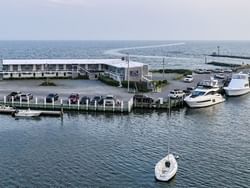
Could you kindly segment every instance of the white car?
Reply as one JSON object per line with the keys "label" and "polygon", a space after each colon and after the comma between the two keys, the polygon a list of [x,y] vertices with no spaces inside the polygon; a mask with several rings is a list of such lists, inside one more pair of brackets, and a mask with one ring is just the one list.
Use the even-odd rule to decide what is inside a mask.
{"label": "white car", "polygon": [[113,106],[111,105],[116,104],[116,98],[112,95],[107,95],[105,99],[104,99],[106,107],[107,106]]}
{"label": "white car", "polygon": [[193,82],[193,80],[194,80],[192,75],[187,75],[184,79],[183,81],[186,82],[190,82],[188,83]]}
{"label": "white car", "polygon": [[182,90],[176,89],[169,92],[171,93],[167,96],[174,99],[180,98],[184,98],[185,96],[185,92]]}

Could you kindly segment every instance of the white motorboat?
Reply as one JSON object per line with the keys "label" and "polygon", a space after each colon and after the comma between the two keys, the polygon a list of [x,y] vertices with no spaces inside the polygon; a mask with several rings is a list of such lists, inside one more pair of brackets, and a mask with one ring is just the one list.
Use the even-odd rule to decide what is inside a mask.
{"label": "white motorboat", "polygon": [[13,115],[15,117],[37,117],[41,115],[41,111],[32,110],[28,109],[29,110],[16,110]]}
{"label": "white motorboat", "polygon": [[212,89],[214,88],[208,89],[196,88],[191,94],[184,99],[184,100],[189,107],[194,108],[198,108],[211,106],[216,104],[221,103],[225,101],[225,98],[220,94],[219,94],[217,89]]}
{"label": "white motorboat", "polygon": [[7,111],[16,110],[12,107],[3,105],[3,107],[1,104],[0,109],[1,111],[5,111],[5,110]]}
{"label": "white motorboat", "polygon": [[184,98],[184,100],[189,107],[194,108],[198,108],[211,106],[216,104],[221,103],[225,101],[225,98],[219,93],[220,87],[218,83],[218,80],[210,79],[212,80],[206,80],[198,84],[195,90],[188,96]]}
{"label": "white motorboat", "polygon": [[227,96],[238,96],[246,94],[250,92],[249,82],[249,78],[248,74],[238,73],[237,74],[233,74],[232,77],[231,81],[230,81],[228,86],[226,87],[224,87],[225,92]]}
{"label": "white motorboat", "polygon": [[155,178],[160,181],[168,181],[172,179],[175,175],[177,173],[178,165],[175,156],[172,154],[168,154],[167,156],[162,159],[156,164],[155,169]]}

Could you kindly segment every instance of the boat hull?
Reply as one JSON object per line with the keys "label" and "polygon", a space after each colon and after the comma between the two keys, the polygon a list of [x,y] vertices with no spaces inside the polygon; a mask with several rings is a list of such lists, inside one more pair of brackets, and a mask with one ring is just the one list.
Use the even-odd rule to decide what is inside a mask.
{"label": "boat hull", "polygon": [[244,95],[249,93],[250,92],[250,88],[238,89],[224,88],[226,95],[230,97],[234,97]]}
{"label": "boat hull", "polygon": [[15,117],[39,117],[41,113],[40,111],[32,111],[29,110],[25,111],[19,111],[14,114]]}
{"label": "boat hull", "polygon": [[208,97],[207,98],[201,99],[197,98],[193,99],[189,97],[185,98],[184,100],[189,107],[192,108],[202,108],[211,106],[221,103],[225,101],[225,98],[220,95],[216,96]]}
{"label": "boat hull", "polygon": [[[171,180],[176,174],[178,169],[178,165],[176,160],[173,154],[170,154],[168,155],[157,163],[155,167],[155,178],[156,180],[166,182]],[[169,162],[170,167],[166,167],[166,162]]]}

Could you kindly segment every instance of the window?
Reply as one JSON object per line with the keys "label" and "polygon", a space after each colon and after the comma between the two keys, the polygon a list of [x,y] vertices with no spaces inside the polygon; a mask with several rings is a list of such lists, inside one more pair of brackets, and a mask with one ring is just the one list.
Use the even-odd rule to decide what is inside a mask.
{"label": "window", "polygon": [[18,65],[13,65],[13,71],[16,72],[18,71]]}
{"label": "window", "polygon": [[63,64],[59,64],[58,66],[59,70],[64,70],[64,65]]}
{"label": "window", "polygon": [[72,65],[68,64],[67,66],[66,64],[66,68],[68,71],[72,71]]}
{"label": "window", "polygon": [[21,70],[24,71],[32,71],[33,69],[33,65],[21,65]]}
{"label": "window", "polygon": [[42,65],[36,65],[36,71],[41,71],[42,69]]}
{"label": "window", "polygon": [[201,91],[193,91],[191,96],[192,98],[200,96],[202,96],[206,93],[205,92]]}

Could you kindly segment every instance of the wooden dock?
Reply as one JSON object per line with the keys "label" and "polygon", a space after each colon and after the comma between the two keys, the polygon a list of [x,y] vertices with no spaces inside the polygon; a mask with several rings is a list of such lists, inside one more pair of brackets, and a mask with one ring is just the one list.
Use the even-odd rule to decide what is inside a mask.
{"label": "wooden dock", "polygon": [[[86,104],[86,105],[75,104],[59,103],[61,102],[55,103],[39,103],[35,100],[37,102],[24,101],[26,102],[18,101],[11,101],[0,100],[0,111],[1,114],[13,114],[15,111],[15,109],[28,109],[37,110],[41,111],[41,116],[61,116],[62,112],[69,112],[73,111],[78,112],[101,112],[124,113],[130,113],[133,108],[148,109],[162,109],[169,110],[179,108],[181,108],[185,106],[183,98],[173,99],[169,99],[166,101],[139,101],[131,99],[127,102],[123,102],[118,105],[114,104],[111,106],[100,105],[94,104],[96,105],[90,105]],[[5,106],[5,108],[2,107]]]}
{"label": "wooden dock", "polygon": [[[110,106],[105,105],[105,103],[102,105],[95,104],[93,105],[86,104],[82,106],[79,102],[76,104],[63,103],[63,101],[58,101],[57,103],[53,102],[52,103],[40,102],[39,104],[38,100],[35,100],[35,102],[27,101],[12,101],[0,100],[0,105],[8,107],[10,107],[18,109],[28,109],[28,108],[41,111],[41,114],[44,115],[57,116],[62,112],[78,111],[81,112],[88,111],[99,112],[103,112],[124,113],[130,113],[133,107],[133,99],[132,97],[129,101],[125,102],[122,101],[120,104],[114,104]],[[0,113],[12,113],[16,110],[6,108],[4,109],[0,109]]]}

